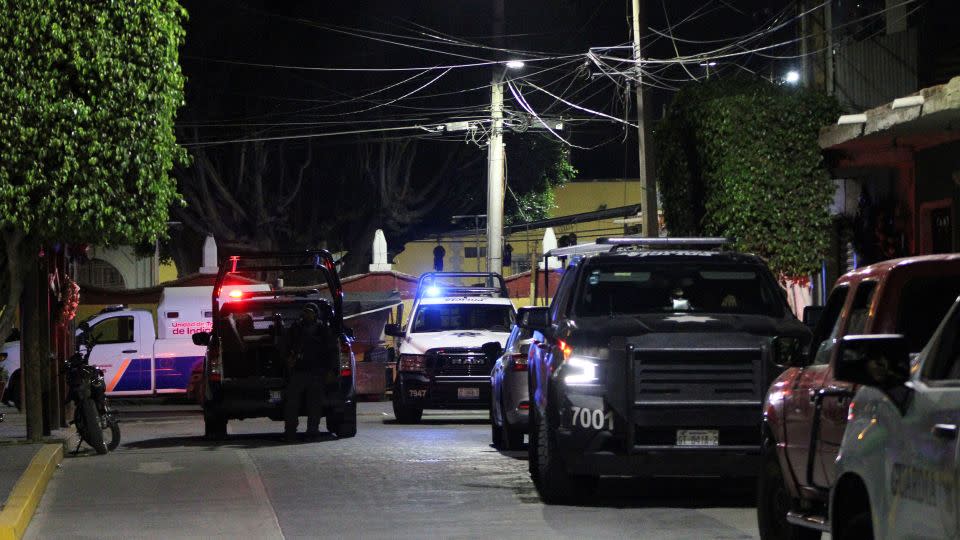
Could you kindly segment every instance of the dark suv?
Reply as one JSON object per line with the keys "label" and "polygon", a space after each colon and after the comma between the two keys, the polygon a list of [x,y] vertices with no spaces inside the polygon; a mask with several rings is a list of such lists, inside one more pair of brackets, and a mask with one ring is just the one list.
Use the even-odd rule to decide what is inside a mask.
{"label": "dark suv", "polygon": [[328,430],[340,437],[352,437],[356,434],[355,359],[351,349],[351,331],[344,326],[342,309],[343,293],[332,256],[325,250],[294,253],[230,256],[221,264],[213,292],[213,331],[193,334],[194,344],[207,346],[203,372],[203,404],[205,435],[210,438],[225,437],[228,420],[263,417],[282,421],[285,383],[291,330],[306,305],[311,304],[319,310],[321,322],[328,326],[329,353],[325,359],[328,366],[323,412]]}
{"label": "dark suv", "polygon": [[665,239],[609,238],[596,243],[556,249],[546,255],[568,261],[550,307],[524,311],[519,324],[534,331],[529,358],[529,378],[531,402],[530,473],[544,502],[557,502],[589,493],[600,476],[652,476],[755,477],[759,472],[763,396],[768,385],[782,370],[770,362],[770,346],[773,336],[789,336],[806,343],[810,331],[790,312],[783,292],[760,257],[722,250],[723,239]]}

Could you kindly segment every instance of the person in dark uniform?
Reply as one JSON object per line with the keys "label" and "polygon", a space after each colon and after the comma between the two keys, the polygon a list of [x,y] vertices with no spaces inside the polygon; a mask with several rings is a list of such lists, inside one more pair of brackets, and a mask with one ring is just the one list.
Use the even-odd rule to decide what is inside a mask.
{"label": "person in dark uniform", "polygon": [[331,354],[336,358],[337,348],[336,339],[329,325],[329,319],[320,317],[324,310],[313,302],[304,306],[299,320],[291,328],[288,350],[287,379],[285,390],[284,413],[286,440],[291,442],[296,440],[299,412],[305,401],[307,410],[307,425],[306,434],[309,439],[319,436],[319,423],[322,412],[324,397],[324,385],[329,369]]}

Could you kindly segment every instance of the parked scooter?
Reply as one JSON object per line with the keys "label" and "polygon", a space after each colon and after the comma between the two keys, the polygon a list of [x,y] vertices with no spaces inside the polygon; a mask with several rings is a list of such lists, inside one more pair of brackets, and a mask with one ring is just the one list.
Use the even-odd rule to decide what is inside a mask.
{"label": "parked scooter", "polygon": [[[76,427],[80,440],[74,453],[78,453],[81,443],[85,442],[101,455],[117,448],[120,441],[119,423],[109,406],[105,394],[106,386],[102,370],[89,365],[89,357],[96,343],[95,337],[89,334],[89,326],[83,323],[77,341],[77,351],[65,362],[65,372],[68,389],[68,402],[72,401],[74,405],[74,416],[73,423]],[[109,440],[103,436],[109,432]]]}

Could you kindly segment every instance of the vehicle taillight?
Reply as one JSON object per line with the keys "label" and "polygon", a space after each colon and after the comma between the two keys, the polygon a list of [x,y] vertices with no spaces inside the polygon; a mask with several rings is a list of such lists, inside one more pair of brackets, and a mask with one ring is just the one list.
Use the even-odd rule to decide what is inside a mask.
{"label": "vehicle taillight", "polygon": [[243,296],[243,291],[239,289],[234,289],[229,292],[229,297],[233,299],[241,299]]}
{"label": "vehicle taillight", "polygon": [[521,401],[518,405],[518,409],[521,410],[528,410],[530,409],[530,405],[529,401]]}
{"label": "vehicle taillight", "polygon": [[211,382],[220,382],[222,378],[222,362],[218,340],[214,337],[211,341],[207,351],[208,379]]}
{"label": "vehicle taillight", "polygon": [[426,357],[422,355],[401,355],[399,362],[399,371],[404,372],[425,372]]}
{"label": "vehicle taillight", "polygon": [[350,377],[352,374],[352,360],[353,354],[349,342],[342,340],[340,344],[340,377]]}
{"label": "vehicle taillight", "polygon": [[512,356],[512,371],[528,371],[528,362],[527,355],[520,353],[514,353]]}

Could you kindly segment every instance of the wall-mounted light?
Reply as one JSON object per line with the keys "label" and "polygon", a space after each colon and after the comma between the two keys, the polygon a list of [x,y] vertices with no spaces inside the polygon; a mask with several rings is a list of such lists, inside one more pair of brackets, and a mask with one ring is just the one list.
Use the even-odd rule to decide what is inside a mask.
{"label": "wall-mounted light", "polygon": [[867,119],[866,114],[862,113],[856,114],[844,115],[840,116],[837,122],[837,125],[841,125],[860,124],[866,123]]}
{"label": "wall-mounted light", "polygon": [[915,95],[911,96],[894,99],[891,105],[891,109],[896,109],[914,107],[924,105],[924,99],[923,95]]}

